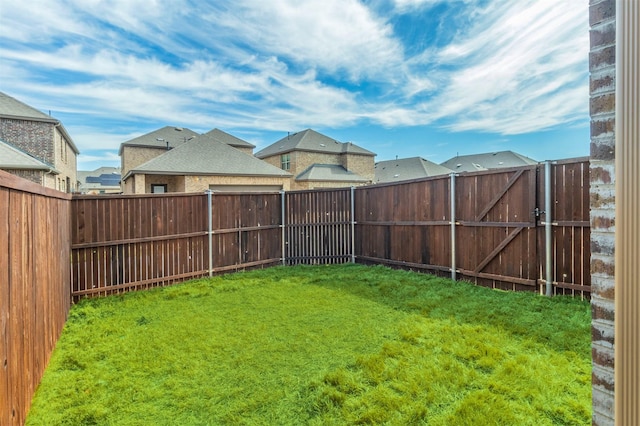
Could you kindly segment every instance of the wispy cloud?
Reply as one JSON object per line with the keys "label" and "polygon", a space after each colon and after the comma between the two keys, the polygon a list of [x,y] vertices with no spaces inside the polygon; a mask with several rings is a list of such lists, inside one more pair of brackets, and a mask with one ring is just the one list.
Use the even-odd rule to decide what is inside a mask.
{"label": "wispy cloud", "polygon": [[[461,0],[453,3],[435,0],[401,0],[364,2],[356,0],[272,0],[201,1],[189,0],[3,0],[3,11],[0,15],[0,89],[37,105],[76,117],[78,133],[74,138],[82,150],[95,147],[98,132],[89,131],[87,122],[123,122],[122,130],[110,128],[108,140],[125,140],[135,122],[161,122],[206,130],[216,127],[254,131],[280,131],[312,127],[337,128],[366,123],[388,127],[429,125],[452,130],[518,134],[575,122],[587,115],[588,0],[567,2],[552,0]],[[414,25],[409,31],[399,18],[410,15],[429,17],[441,9],[447,11],[430,26]],[[99,141],[112,148],[115,142]]]}

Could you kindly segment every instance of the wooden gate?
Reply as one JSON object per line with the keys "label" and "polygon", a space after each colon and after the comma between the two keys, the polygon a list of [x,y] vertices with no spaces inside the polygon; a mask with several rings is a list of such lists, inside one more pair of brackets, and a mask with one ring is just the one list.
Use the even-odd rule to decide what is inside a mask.
{"label": "wooden gate", "polygon": [[538,165],[525,168],[508,169],[483,173],[464,174],[456,178],[456,263],[460,278],[472,281],[481,285],[504,289],[522,290],[535,288],[540,275],[538,257],[538,245],[536,232],[537,220],[537,185]]}

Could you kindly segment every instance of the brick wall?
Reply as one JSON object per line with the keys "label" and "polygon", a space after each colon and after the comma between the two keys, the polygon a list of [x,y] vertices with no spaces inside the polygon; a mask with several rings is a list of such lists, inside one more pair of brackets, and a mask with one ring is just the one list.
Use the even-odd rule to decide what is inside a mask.
{"label": "brick wall", "polygon": [[121,155],[121,173],[123,177],[131,170],[142,164],[167,152],[165,148],[154,148],[140,147],[124,146]]}
{"label": "brick wall", "polygon": [[11,174],[22,178],[41,185],[45,184],[43,176],[45,171],[39,170],[13,170],[9,169],[9,170],[5,169],[5,171]]}
{"label": "brick wall", "polygon": [[590,196],[591,220],[592,327],[593,385],[593,425],[612,425],[614,412],[614,326],[615,266],[614,262],[615,246],[615,44],[616,37],[615,24],[615,0],[590,0],[589,16],[590,26],[590,45],[589,66],[590,70],[591,160],[591,192]]}
{"label": "brick wall", "polygon": [[53,143],[54,139],[54,124],[45,122],[13,119],[5,118],[0,118],[0,139],[1,139],[29,153],[43,162],[53,165],[55,164],[55,155]]}
{"label": "brick wall", "polygon": [[343,167],[348,170],[372,181],[373,181],[375,177],[375,162],[373,156],[350,154],[342,154],[342,163]]}

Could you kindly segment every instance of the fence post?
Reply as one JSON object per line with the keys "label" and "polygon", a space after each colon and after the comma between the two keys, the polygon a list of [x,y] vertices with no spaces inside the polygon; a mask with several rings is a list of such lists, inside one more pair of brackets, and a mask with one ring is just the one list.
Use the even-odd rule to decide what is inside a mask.
{"label": "fence post", "polygon": [[455,199],[456,195],[455,188],[455,179],[456,175],[453,171],[450,175],[450,198],[451,205],[450,210],[451,222],[451,279],[455,281],[457,277],[456,276],[456,228],[455,230],[456,222],[456,218],[455,214],[456,204]]}
{"label": "fence post", "polygon": [[552,200],[551,177],[551,161],[547,160],[545,162],[545,223],[545,257],[546,279],[546,296],[551,298],[553,291],[553,272],[552,249],[553,241],[552,220]]}
{"label": "fence post", "polygon": [[282,265],[286,265],[286,255],[285,251],[286,247],[285,235],[286,237],[285,228],[285,192],[283,188],[280,192],[281,196],[281,239],[282,257],[281,261]]}
{"label": "fence post", "polygon": [[204,192],[207,194],[208,212],[208,251],[209,273],[209,277],[213,276],[213,259],[212,236],[213,231],[212,228],[212,189],[208,189]]}
{"label": "fence post", "polygon": [[355,263],[355,187],[351,185],[350,192],[351,199],[350,202],[351,224],[351,263]]}

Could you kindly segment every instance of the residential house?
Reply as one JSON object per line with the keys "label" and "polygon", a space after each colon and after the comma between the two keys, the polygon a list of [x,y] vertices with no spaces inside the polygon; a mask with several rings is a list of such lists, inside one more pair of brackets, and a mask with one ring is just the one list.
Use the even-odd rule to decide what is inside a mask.
{"label": "residential house", "polygon": [[350,142],[340,142],[313,130],[309,129],[296,133],[290,134],[256,153],[255,156],[293,175],[290,189],[310,189],[314,188],[356,186],[370,184],[374,179],[374,160],[375,154]]}
{"label": "residential house", "polygon": [[401,158],[400,159],[381,161],[375,164],[375,183],[383,183],[396,182],[424,178],[441,175],[446,175],[452,172],[450,169],[420,157]]}
{"label": "residential house", "polygon": [[[72,192],[77,190],[77,156],[80,152],[60,121],[0,91],[0,138],[3,142],[3,155],[0,159],[0,163],[13,165],[7,171],[47,187],[66,192]],[[21,167],[15,161],[24,161]],[[29,158],[17,153],[27,154]],[[34,164],[33,160],[37,160],[38,164]]]}
{"label": "residential house", "polygon": [[114,167],[101,167],[92,171],[78,171],[79,191],[84,194],[116,194],[121,192],[120,181],[121,177],[120,168]]}
{"label": "residential house", "polygon": [[456,172],[469,172],[496,169],[538,164],[537,161],[523,155],[510,151],[499,151],[501,152],[486,153],[470,155],[456,156],[440,164]]}
{"label": "residential house", "polygon": [[[121,158],[121,170],[122,176],[128,175],[129,171],[150,160],[166,153],[167,151],[177,147],[196,137],[201,136],[200,134],[188,128],[169,126],[164,127],[122,143],[119,150],[119,154]],[[219,141],[245,153],[252,155],[254,147],[256,146],[216,128],[204,134],[207,138]],[[125,186],[124,180],[122,190],[125,193],[132,193],[133,189]],[[130,186],[133,182],[127,179]]]}
{"label": "residential house", "polygon": [[183,141],[173,146],[174,140],[169,141],[169,149],[165,148],[154,157],[147,161],[129,168],[123,172],[122,182],[125,193],[203,192],[208,189],[216,191],[277,191],[290,189],[291,174],[271,165],[225,143],[210,135],[190,135]]}

